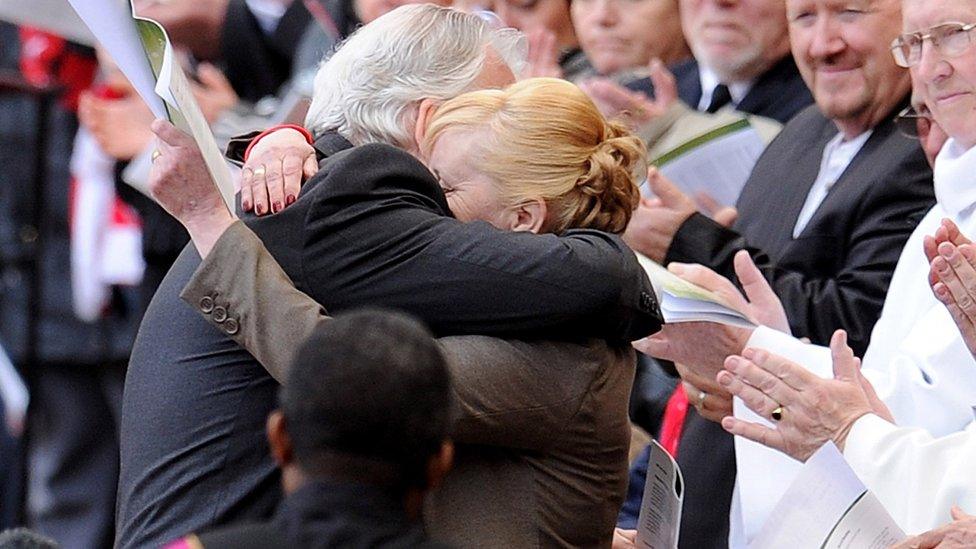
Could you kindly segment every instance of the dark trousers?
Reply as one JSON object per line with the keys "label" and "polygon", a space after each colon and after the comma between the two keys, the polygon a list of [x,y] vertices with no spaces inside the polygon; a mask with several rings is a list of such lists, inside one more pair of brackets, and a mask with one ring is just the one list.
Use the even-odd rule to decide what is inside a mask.
{"label": "dark trousers", "polygon": [[27,463],[28,467],[26,513],[28,526],[58,541],[63,549],[94,549],[111,546],[114,535],[114,514],[119,462],[119,446],[118,437],[122,391],[124,380],[124,363],[95,366],[59,365],[42,365],[34,371],[28,421]]}

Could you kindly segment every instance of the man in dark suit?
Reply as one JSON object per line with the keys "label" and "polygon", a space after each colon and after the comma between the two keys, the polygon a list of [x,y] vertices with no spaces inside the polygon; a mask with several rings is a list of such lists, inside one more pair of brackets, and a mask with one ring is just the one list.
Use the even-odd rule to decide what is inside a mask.
{"label": "man in dark suit", "polygon": [[[854,24],[807,26],[807,20],[794,21],[790,28],[794,57],[818,104],[795,117],[761,156],[739,199],[739,219],[729,230],[696,213],[693,203],[667,182],[655,179],[661,206],[640,209],[628,235],[630,245],[659,261],[701,263],[733,279],[732,258],[736,251],[746,249],[781,298],[794,334],[825,345],[836,328],[848,328],[851,345],[860,355],[867,346],[871,330],[880,313],[892,272],[907,237],[933,202],[930,169],[918,144],[898,134],[892,121],[897,111],[907,103],[910,85],[907,72],[896,67],[886,47],[898,33],[898,2],[884,1],[872,12],[858,15]],[[731,436],[689,408],[679,445],[678,462],[687,471],[686,506],[692,510],[687,516],[712,516],[711,531],[723,534],[703,540],[704,527],[682,529],[683,547],[723,547],[728,517],[714,511],[718,497],[729,503],[734,482],[734,454]],[[696,378],[687,398],[713,419],[727,413],[727,398],[708,373]],[[814,1],[802,15],[813,19],[842,17],[832,9]],[[690,360],[672,347],[651,345],[648,350],[664,358]],[[796,12],[801,1],[787,1],[787,9]],[[691,357],[688,367],[695,368],[696,357]]]}
{"label": "man in dark suit", "polygon": [[[693,53],[693,58],[670,67],[674,75],[679,99],[693,110],[711,113],[728,106],[742,112],[772,119],[784,124],[814,100],[800,74],[790,51],[784,5],[782,0],[746,0],[735,2],[720,0],[680,0],[680,11],[683,33]],[[648,78],[629,84],[631,89],[653,94],[653,86]],[[651,119],[642,135],[659,136],[666,130]]]}
{"label": "man in dark suit", "polygon": [[283,491],[287,494],[271,521],[240,524],[185,537],[186,546],[213,549],[274,549],[281,546],[302,547],[367,547],[432,548],[440,546],[427,540],[420,517],[425,492],[439,484],[451,466],[453,446],[448,438],[452,406],[452,383],[445,357],[427,330],[418,322],[400,313],[363,310],[341,315],[323,325],[301,344],[287,381],[279,393],[279,408],[268,417],[267,436],[271,451],[282,472]]}
{"label": "man in dark suit", "polygon": [[683,30],[694,55],[693,59],[673,67],[680,99],[699,111],[714,112],[728,104],[742,112],[763,116],[785,123],[814,100],[802,79],[790,52],[784,4],[781,0],[746,0],[738,2],[719,0],[680,0],[680,10]]}
{"label": "man in dark suit", "polygon": [[[429,171],[415,157],[387,145],[370,144],[352,148],[345,138],[330,132],[315,143],[326,158],[318,175],[305,186],[297,202],[279,214],[251,222],[251,227],[263,238],[298,286],[334,310],[376,303],[401,309],[425,319],[437,334],[542,335],[563,338],[587,336],[624,341],[654,330],[659,319],[650,287],[632,255],[619,239],[593,231],[570,231],[561,237],[501,232],[481,223],[462,224],[451,218],[443,192]],[[271,405],[276,384],[261,365],[226,336],[237,334],[246,321],[214,296],[204,296],[191,309],[177,297],[211,246],[187,247],[161,286],[143,322],[128,371],[123,416],[117,543],[125,547],[158,544],[186,532],[241,519],[266,517],[278,500],[277,479],[260,427]],[[426,5],[401,8],[377,20],[352,38],[328,63],[343,63],[358,52],[371,51],[370,64],[377,67],[378,40],[392,57],[404,52],[435,57],[430,63],[474,63],[456,50],[482,61],[481,73],[469,75],[481,85],[505,85],[513,76],[486,44],[495,39],[482,20],[471,15]],[[459,42],[448,52],[417,28],[446,37]],[[196,309],[204,312],[221,330],[208,326]],[[164,153],[156,162],[164,166],[176,156]],[[345,127],[351,135],[362,135],[362,128]],[[457,89],[467,89],[473,82],[458,82]],[[374,78],[364,78],[365,85],[376,85]]]}

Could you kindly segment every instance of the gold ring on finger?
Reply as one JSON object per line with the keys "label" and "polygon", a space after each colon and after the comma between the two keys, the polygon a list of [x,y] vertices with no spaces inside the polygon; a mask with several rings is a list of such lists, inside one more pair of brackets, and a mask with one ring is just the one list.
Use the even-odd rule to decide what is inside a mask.
{"label": "gold ring on finger", "polygon": [[777,422],[781,420],[783,416],[784,410],[782,406],[778,406],[770,412],[770,416],[772,420]]}
{"label": "gold ring on finger", "polygon": [[154,149],[151,154],[151,162],[154,163],[161,155],[162,157],[162,152],[158,149]]}
{"label": "gold ring on finger", "polygon": [[266,166],[262,165],[252,170],[254,171],[252,171],[254,177],[264,177],[266,173]]}
{"label": "gold ring on finger", "polygon": [[707,393],[703,391],[699,390],[699,393],[697,397],[697,401],[694,406],[699,409],[702,407],[707,396]]}

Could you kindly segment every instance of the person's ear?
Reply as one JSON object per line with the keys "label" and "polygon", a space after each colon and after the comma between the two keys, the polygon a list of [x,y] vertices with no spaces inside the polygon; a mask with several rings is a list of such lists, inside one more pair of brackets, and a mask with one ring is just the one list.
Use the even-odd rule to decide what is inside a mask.
{"label": "person's ear", "polygon": [[511,212],[511,222],[510,231],[540,233],[545,223],[548,213],[546,203],[542,198],[537,198],[532,200],[526,201],[514,206]]}
{"label": "person's ear", "polygon": [[274,410],[269,416],[266,423],[266,431],[269,444],[272,455],[277,465],[282,468],[292,463],[294,458],[292,441],[286,426],[286,419],[281,410]]}
{"label": "person's ear", "polygon": [[421,148],[433,115],[440,103],[430,98],[426,98],[421,100],[417,108],[416,123],[414,129],[414,140],[417,152],[425,154],[430,151],[422,151]]}
{"label": "person's ear", "polygon": [[443,480],[453,465],[454,453],[453,441],[445,440],[442,444],[439,452],[431,456],[428,461],[427,468],[427,485],[428,489],[433,489],[438,487],[442,484]]}

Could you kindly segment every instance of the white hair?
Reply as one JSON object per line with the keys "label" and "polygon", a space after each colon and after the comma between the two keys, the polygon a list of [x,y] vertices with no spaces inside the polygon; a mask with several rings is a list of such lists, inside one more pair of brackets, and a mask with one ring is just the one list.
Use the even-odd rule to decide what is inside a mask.
{"label": "white hair", "polygon": [[417,106],[422,99],[447,100],[470,90],[485,66],[487,49],[489,45],[515,74],[519,73],[525,57],[525,44],[521,34],[513,29],[497,29],[477,15],[428,4],[415,4],[400,7],[387,13],[353,33],[319,69],[315,77],[313,100],[306,118],[306,126],[316,135],[328,131],[336,131],[355,145],[376,142],[405,147],[412,142]]}

